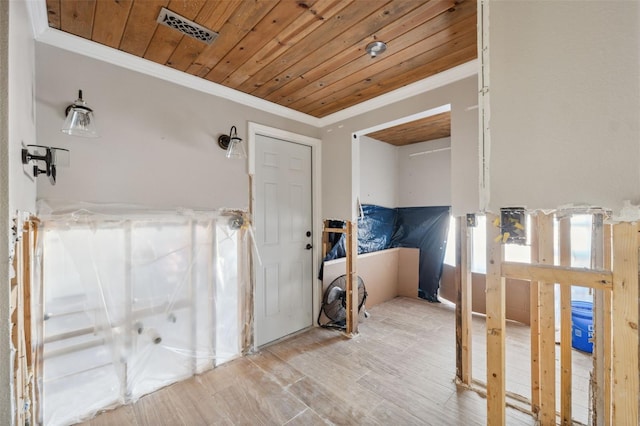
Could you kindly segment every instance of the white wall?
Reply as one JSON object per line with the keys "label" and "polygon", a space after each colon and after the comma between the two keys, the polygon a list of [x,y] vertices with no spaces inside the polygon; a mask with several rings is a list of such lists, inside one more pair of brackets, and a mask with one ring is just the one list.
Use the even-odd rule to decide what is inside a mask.
{"label": "white wall", "polygon": [[10,340],[10,316],[9,312],[10,302],[10,273],[9,248],[11,244],[10,227],[11,215],[9,205],[9,154],[8,125],[9,121],[8,112],[8,91],[9,25],[9,2],[0,2],[0,260],[0,283],[2,287],[0,294],[0,385],[4,390],[0,395],[0,424],[11,424],[11,394],[6,390],[11,388],[12,377],[9,357],[11,345]]}
{"label": "white wall", "polygon": [[21,144],[33,144],[35,140],[34,81],[34,45],[25,2],[14,1],[10,2],[2,1],[0,7],[0,250],[0,282],[3,289],[0,294],[0,385],[4,391],[0,393],[0,424],[12,424],[13,408],[11,402],[11,384],[13,380],[11,364],[10,319],[10,285],[11,267],[10,250],[13,249],[14,239],[10,228],[18,210],[24,212],[35,212],[35,184],[23,171],[20,156]]}
{"label": "white wall", "polygon": [[480,211],[481,158],[479,138],[480,128],[478,114],[478,82],[476,76],[457,84],[452,94],[451,125],[451,195],[452,216],[460,216]]}
{"label": "white wall", "polygon": [[[397,189],[398,207],[441,206],[451,206],[451,152],[450,148],[451,144],[450,137],[398,147],[398,184]],[[412,156],[410,154],[420,154]]]}
{"label": "white wall", "polygon": [[410,98],[384,106],[373,111],[323,128],[323,205],[324,217],[348,219],[356,216],[355,202],[360,190],[360,173],[356,166],[352,166],[354,159],[359,159],[353,143],[353,133],[447,104],[451,104],[452,121],[451,152],[451,166],[452,184],[451,189],[452,211],[454,215],[462,215],[466,213],[479,211],[479,171],[478,127],[477,92],[477,77],[473,76]]}
{"label": "white wall", "polygon": [[[232,102],[50,46],[38,44],[36,50],[38,127],[38,140],[46,144],[70,149],[71,167],[59,170],[58,183],[52,187],[44,177],[38,181],[38,198],[60,202],[76,201],[136,204],[161,208],[180,207],[203,209],[230,208],[248,208],[249,186],[246,161],[227,159],[217,144],[217,137],[235,125],[246,146],[248,121],[254,122],[318,138],[318,129]],[[59,131],[63,121],[65,107],[76,98],[78,89],[82,89],[85,100],[94,110],[101,137],[96,140],[66,136]]]}
{"label": "white wall", "polygon": [[373,204],[392,208],[398,206],[398,182],[399,178],[398,157],[398,150],[396,146],[376,140],[363,135],[360,139],[360,201],[364,204]]}
{"label": "white wall", "polygon": [[[446,206],[451,205],[451,163],[450,138],[445,138],[403,146],[396,146],[376,140],[366,136],[360,136],[360,201],[364,204],[373,204],[390,207]],[[417,153],[421,155],[410,156]]]}
{"label": "white wall", "polygon": [[18,210],[26,212],[35,212],[35,203],[36,185],[32,176],[32,165],[25,168],[31,173],[25,173],[21,160],[21,153],[22,145],[36,144],[35,74],[34,41],[27,9],[25,2],[15,2],[10,2],[9,35],[9,151],[10,159],[9,163],[10,179],[10,207],[12,212]]}
{"label": "white wall", "polygon": [[640,201],[640,1],[594,1],[577,3],[572,1],[521,1],[517,2],[491,1],[489,5],[489,73],[490,116],[489,195],[488,210],[495,211],[504,206],[524,206],[530,209],[549,209],[572,203],[583,203],[618,210],[623,200]]}

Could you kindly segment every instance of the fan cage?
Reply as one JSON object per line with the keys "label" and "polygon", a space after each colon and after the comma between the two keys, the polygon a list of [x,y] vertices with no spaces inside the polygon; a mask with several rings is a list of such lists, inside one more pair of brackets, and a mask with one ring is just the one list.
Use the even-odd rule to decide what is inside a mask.
{"label": "fan cage", "polygon": [[[342,329],[346,328],[346,275],[342,275],[335,279],[327,288],[324,293],[322,306],[318,318],[318,325],[322,327],[338,328]],[[364,282],[360,276],[357,276],[358,294],[358,313],[362,309],[365,304],[367,294]],[[321,323],[322,314],[329,320],[325,323]]]}

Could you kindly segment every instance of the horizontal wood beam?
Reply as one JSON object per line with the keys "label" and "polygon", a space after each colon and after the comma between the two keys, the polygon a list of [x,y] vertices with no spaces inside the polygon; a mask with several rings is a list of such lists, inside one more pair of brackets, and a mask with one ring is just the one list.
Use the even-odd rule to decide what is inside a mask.
{"label": "horizontal wood beam", "polygon": [[345,233],[348,231],[344,228],[326,228],[325,227],[324,232],[329,233]]}
{"label": "horizontal wood beam", "polygon": [[540,281],[548,283],[557,283],[563,285],[571,285],[606,290],[611,290],[613,280],[611,271],[596,270],[548,265],[519,263],[517,262],[502,262],[502,276],[506,278],[517,279],[532,281]]}

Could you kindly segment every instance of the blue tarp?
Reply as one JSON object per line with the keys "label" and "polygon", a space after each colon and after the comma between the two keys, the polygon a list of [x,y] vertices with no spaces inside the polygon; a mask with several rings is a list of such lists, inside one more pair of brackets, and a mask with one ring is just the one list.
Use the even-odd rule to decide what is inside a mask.
{"label": "blue tarp", "polygon": [[390,247],[407,247],[420,249],[419,264],[419,296],[431,302],[438,302],[437,295],[442,272],[450,219],[450,207],[420,207],[398,208],[395,224],[395,228]]}
{"label": "blue tarp", "polygon": [[373,252],[383,250],[391,247],[391,243],[394,232],[397,213],[397,209],[392,209],[374,205],[362,205],[363,216],[358,221],[358,253],[360,254]]}
{"label": "blue tarp", "polygon": [[[437,293],[441,276],[446,246],[446,241],[448,232],[450,207],[446,206],[430,207],[412,207],[392,209],[373,205],[362,205],[363,215],[358,221],[358,254],[368,253],[395,247],[407,247],[420,249],[419,274],[419,296],[433,302],[437,302]],[[331,260],[346,256],[344,234],[328,254],[324,260]]]}

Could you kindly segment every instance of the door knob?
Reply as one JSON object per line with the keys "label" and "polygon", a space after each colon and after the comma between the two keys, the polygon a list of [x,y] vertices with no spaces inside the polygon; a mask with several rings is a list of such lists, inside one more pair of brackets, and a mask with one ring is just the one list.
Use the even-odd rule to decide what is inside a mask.
{"label": "door knob", "polygon": [[312,247],[312,244],[308,243],[305,248],[307,249],[305,250],[309,250],[312,249],[313,245]]}

